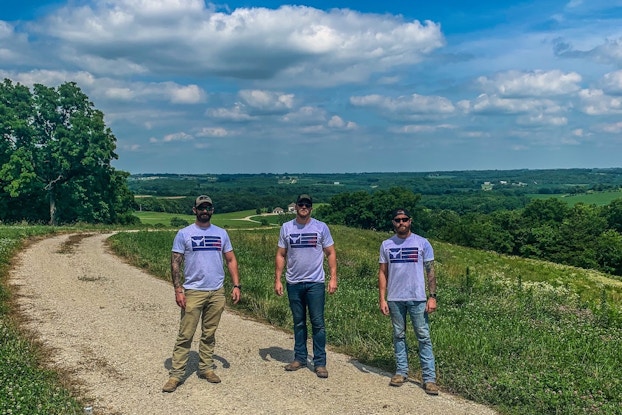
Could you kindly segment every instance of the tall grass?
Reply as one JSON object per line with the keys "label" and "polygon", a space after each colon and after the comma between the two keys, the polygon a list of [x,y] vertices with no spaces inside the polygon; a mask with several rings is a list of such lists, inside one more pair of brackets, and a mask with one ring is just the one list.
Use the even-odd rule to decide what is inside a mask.
{"label": "tall grass", "polygon": [[39,347],[28,339],[26,334],[19,331],[18,327],[11,318],[11,293],[6,280],[11,259],[27,239],[56,232],[54,228],[39,226],[10,227],[0,226],[0,414],[49,415],[69,415],[81,413],[81,406],[68,389],[62,386],[63,382],[56,373],[42,367],[41,363],[43,359]]}
{"label": "tall grass", "polygon": [[[599,273],[537,261],[508,257],[432,241],[435,251],[438,284],[439,310],[431,316],[431,327],[440,385],[445,389],[496,408],[506,414],[621,414],[622,390],[622,317],[620,305],[622,283]],[[388,371],[394,370],[390,321],[378,311],[377,276],[378,249],[381,241],[390,235],[332,226],[338,257],[340,283],[337,294],[327,297],[327,340],[334,349],[351,355],[363,362]],[[291,316],[286,298],[276,297],[273,292],[274,258],[279,229],[262,229],[253,231],[229,231],[239,263],[244,299],[233,308],[286,330],[291,328]],[[169,280],[169,255],[175,231],[120,233],[111,238],[111,244],[116,251],[161,278]],[[411,376],[420,377],[415,338],[409,329]]]}

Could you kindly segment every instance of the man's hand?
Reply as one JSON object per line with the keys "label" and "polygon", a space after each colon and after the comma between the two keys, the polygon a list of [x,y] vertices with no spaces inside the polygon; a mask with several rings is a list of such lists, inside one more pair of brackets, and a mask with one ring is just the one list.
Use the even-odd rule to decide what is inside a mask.
{"label": "man's hand", "polygon": [[177,304],[180,308],[185,309],[186,305],[186,300],[185,293],[182,291],[176,291],[175,296],[175,300]]}
{"label": "man's hand", "polygon": [[389,314],[389,308],[388,304],[385,300],[381,300],[379,304],[379,308],[383,315],[388,316]]}
{"label": "man's hand", "polygon": [[281,296],[284,294],[282,282],[281,283],[280,279],[275,281],[274,290],[276,294],[276,295]]}
{"label": "man's hand", "polygon": [[237,287],[234,287],[232,291],[232,293],[231,297],[233,301],[234,304],[237,304],[239,301],[241,297],[241,289]]}
{"label": "man's hand", "polygon": [[428,313],[432,313],[436,311],[437,307],[437,305],[436,298],[432,297],[429,297],[427,301],[426,308],[426,312]]}

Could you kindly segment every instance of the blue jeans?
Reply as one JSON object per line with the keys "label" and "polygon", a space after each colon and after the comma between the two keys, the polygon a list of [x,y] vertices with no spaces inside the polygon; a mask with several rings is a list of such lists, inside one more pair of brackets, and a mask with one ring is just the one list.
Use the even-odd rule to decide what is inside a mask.
{"label": "blue jeans", "polygon": [[400,374],[404,376],[408,376],[408,350],[406,340],[406,322],[407,316],[409,314],[419,346],[419,356],[422,372],[422,378],[423,382],[436,382],[435,362],[429,328],[428,315],[425,311],[426,305],[426,301],[389,301],[388,303],[393,329],[393,336],[394,350],[396,361],[396,374]]}
{"label": "blue jeans", "polygon": [[315,367],[322,366],[326,366],[326,338],[324,314],[325,298],[325,283],[303,282],[295,284],[287,284],[287,288],[289,303],[293,317],[295,346],[294,344],[294,359],[306,365],[308,352],[307,349],[307,308],[309,313],[309,317],[312,329],[313,349],[313,362]]}

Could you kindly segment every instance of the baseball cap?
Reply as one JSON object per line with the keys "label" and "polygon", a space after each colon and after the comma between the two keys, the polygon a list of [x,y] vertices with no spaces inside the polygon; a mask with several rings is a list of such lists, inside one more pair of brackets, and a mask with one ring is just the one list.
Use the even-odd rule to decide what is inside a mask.
{"label": "baseball cap", "polygon": [[402,208],[399,208],[392,211],[391,219],[392,218],[394,218],[399,215],[404,215],[408,217],[409,218],[411,218],[411,216],[410,212],[406,209]]}
{"label": "baseball cap", "polygon": [[312,198],[307,194],[300,194],[297,199],[296,203],[302,202],[303,201],[307,201],[312,204]]}
{"label": "baseball cap", "polygon": [[195,201],[195,207],[196,207],[204,203],[213,204],[211,199],[209,196],[205,195],[201,195],[197,197]]}

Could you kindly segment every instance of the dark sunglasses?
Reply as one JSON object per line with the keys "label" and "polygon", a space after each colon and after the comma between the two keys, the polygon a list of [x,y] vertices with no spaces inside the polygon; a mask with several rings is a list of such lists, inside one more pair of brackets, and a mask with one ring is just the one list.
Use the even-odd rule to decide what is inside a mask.
{"label": "dark sunglasses", "polygon": [[196,210],[198,211],[202,211],[206,210],[209,211],[214,210],[214,207],[210,205],[202,205],[204,206],[200,206],[196,207]]}
{"label": "dark sunglasses", "polygon": [[396,223],[405,223],[411,220],[409,219],[411,218],[395,218],[392,220]]}
{"label": "dark sunglasses", "polygon": [[313,206],[312,205],[311,203],[305,203],[301,202],[296,204],[298,205],[296,206],[300,207],[304,207],[308,209],[309,209]]}

